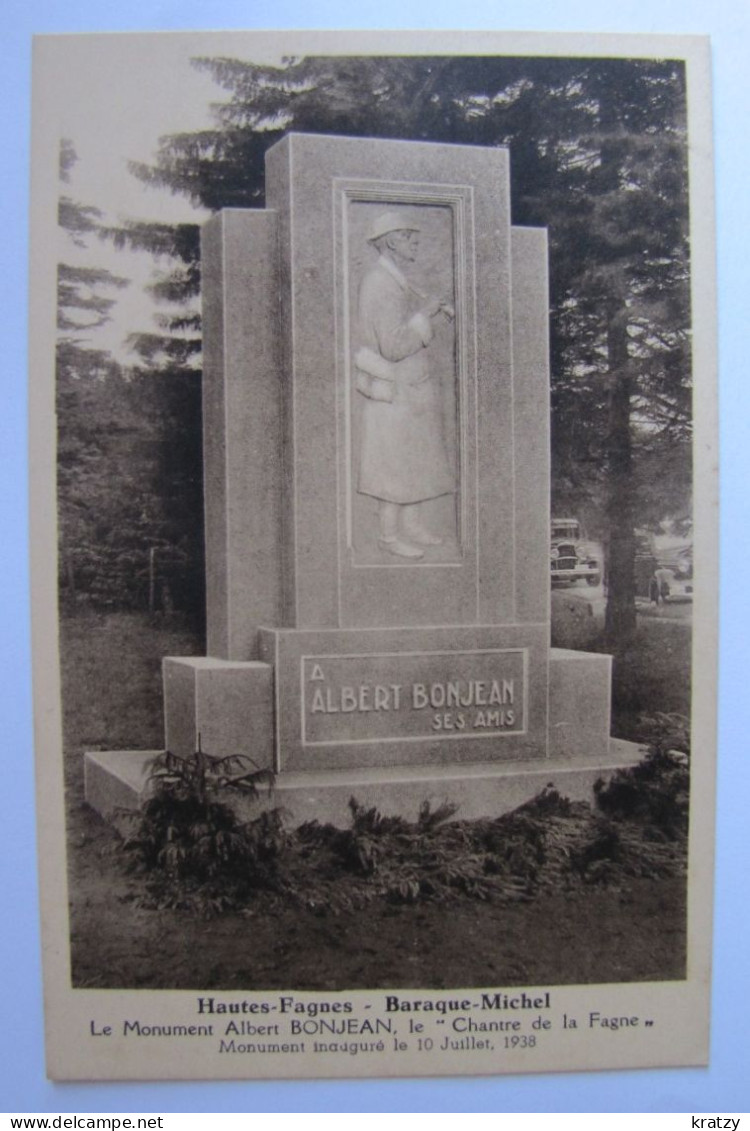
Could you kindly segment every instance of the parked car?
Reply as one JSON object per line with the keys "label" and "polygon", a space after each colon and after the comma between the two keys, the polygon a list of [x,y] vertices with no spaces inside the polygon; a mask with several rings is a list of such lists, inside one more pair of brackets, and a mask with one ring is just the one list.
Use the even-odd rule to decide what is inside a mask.
{"label": "parked car", "polygon": [[590,586],[600,585],[602,578],[602,560],[601,549],[586,540],[578,520],[574,518],[553,519],[551,523],[551,542],[550,561],[551,579],[553,583],[575,582],[583,577]]}
{"label": "parked car", "polygon": [[690,602],[693,598],[693,588],[692,577],[688,578],[667,567],[659,566],[656,570],[649,584],[649,599],[656,604],[667,603]]}
{"label": "parked car", "polygon": [[693,600],[693,557],[692,544],[660,545],[654,537],[643,533],[637,533],[635,568],[636,595],[657,604],[666,603],[689,602]]}

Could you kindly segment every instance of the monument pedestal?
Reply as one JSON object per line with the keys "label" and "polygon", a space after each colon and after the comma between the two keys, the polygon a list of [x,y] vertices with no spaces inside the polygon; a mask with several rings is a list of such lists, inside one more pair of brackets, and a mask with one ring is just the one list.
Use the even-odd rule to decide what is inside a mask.
{"label": "monument pedestal", "polygon": [[[272,791],[262,789],[256,799],[228,794],[221,798],[236,808],[242,819],[256,819],[264,810],[280,808],[289,827],[295,827],[313,819],[346,827],[351,821],[350,798],[367,808],[375,807],[383,814],[415,821],[422,803],[429,803],[433,811],[445,803],[457,806],[457,819],[495,818],[520,806],[549,786],[571,800],[592,801],[595,781],[607,778],[617,770],[634,766],[643,758],[643,748],[632,742],[611,738],[606,752],[587,757],[556,758],[541,764],[538,760],[500,764],[472,764],[465,767],[434,766],[338,771],[294,772],[280,774]],[[137,810],[150,796],[149,767],[159,751],[104,751],[85,754],[85,785],[87,802],[106,819],[111,820],[119,809]]]}
{"label": "monument pedestal", "polygon": [[[524,746],[503,747],[512,736],[487,728],[487,737],[462,748],[462,738],[444,731],[442,739],[431,735],[420,748],[424,758],[432,751],[439,761],[419,763],[414,742],[383,744],[390,759],[376,766],[367,765],[365,751],[378,744],[346,742],[340,768],[325,768],[327,745],[311,750],[318,761],[314,769],[294,769],[272,760],[274,696],[269,664],[226,664],[194,659],[165,659],[165,708],[167,748],[183,757],[195,751],[198,742],[216,758],[240,752],[250,755],[259,767],[278,771],[273,791],[262,790],[257,801],[227,797],[248,820],[268,808],[280,807],[291,826],[313,819],[346,825],[350,817],[349,801],[352,796],[362,805],[414,820],[423,801],[435,808],[446,803],[457,806],[458,817],[465,819],[500,815],[531,799],[548,784],[573,800],[592,800],[594,783],[618,769],[636,764],[644,753],[637,744],[609,737],[610,656],[549,649],[549,725],[548,754],[545,758],[517,756]],[[109,819],[118,808],[138,809],[149,794],[149,767],[158,751],[104,751],[85,755],[86,800],[103,816]],[[244,696],[238,711],[237,671],[243,679],[245,669],[254,674],[256,697],[251,711]],[[294,711],[294,719],[302,719],[303,680],[291,689],[291,701],[279,705],[277,720]],[[209,697],[195,688],[201,673],[211,672]],[[174,668],[183,664],[195,673],[195,682],[175,677]],[[490,704],[458,709],[458,713],[472,711],[490,716],[495,708]],[[213,720],[229,719],[233,730],[222,733],[210,726]],[[295,744],[291,751],[303,764],[309,749]],[[243,736],[237,729],[239,718],[248,718],[248,730]],[[480,749],[475,761],[460,756],[474,747]],[[286,751],[284,740],[276,738],[276,749]],[[277,634],[268,632],[269,640],[277,644]],[[296,728],[279,726],[286,734]]]}
{"label": "monument pedestal", "polygon": [[[610,769],[638,757],[631,746],[609,749],[610,658],[550,649],[548,300],[545,233],[511,225],[508,152],[499,149],[291,134],[267,151],[265,210],[228,210],[209,220],[203,232],[204,436],[206,523],[208,658],[167,658],[164,663],[166,746],[185,757],[198,747],[213,758],[241,753],[277,775],[273,798],[298,820],[346,818],[349,797],[414,817],[423,801],[457,804],[461,817],[492,815],[526,800],[549,782],[573,797]],[[143,797],[143,756],[87,755],[87,797],[102,812],[112,797]]]}

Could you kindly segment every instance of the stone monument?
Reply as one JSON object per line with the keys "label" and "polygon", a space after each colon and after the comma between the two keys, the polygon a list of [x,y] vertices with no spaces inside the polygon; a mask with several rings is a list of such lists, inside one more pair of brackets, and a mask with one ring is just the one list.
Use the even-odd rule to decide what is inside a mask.
{"label": "stone monument", "polygon": [[[295,820],[344,818],[349,798],[414,817],[421,801],[459,803],[461,817],[501,813],[553,782],[569,796],[584,796],[601,773],[633,760],[633,752],[610,740],[610,657],[550,649],[548,310],[546,232],[511,225],[507,150],[290,133],[266,153],[266,209],[222,211],[203,230],[204,434],[208,657],[164,659],[166,748],[189,757],[199,741],[210,756],[244,753],[276,774],[275,799]],[[143,794],[145,752],[87,755],[87,797],[101,811]]]}

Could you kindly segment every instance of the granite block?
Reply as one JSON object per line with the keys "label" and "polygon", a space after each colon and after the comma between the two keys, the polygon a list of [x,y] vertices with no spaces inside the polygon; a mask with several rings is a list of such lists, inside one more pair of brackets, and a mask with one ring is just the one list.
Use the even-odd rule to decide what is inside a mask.
{"label": "granite block", "polygon": [[[256,819],[264,809],[282,809],[286,825],[293,828],[311,820],[330,822],[343,829],[351,825],[350,799],[354,797],[361,806],[377,808],[381,813],[414,821],[425,801],[435,810],[445,804],[456,806],[456,819],[493,818],[517,808],[551,785],[569,799],[593,802],[593,786],[598,779],[606,779],[618,769],[632,767],[642,759],[644,750],[634,743],[612,739],[608,751],[599,752],[598,756],[558,759],[553,762],[533,761],[462,766],[390,767],[383,769],[290,773],[279,775],[274,788],[255,797],[226,797],[242,821]],[[144,768],[155,752],[110,751],[86,755],[86,800],[104,817],[111,818],[116,805],[134,810],[146,799]]]}
{"label": "granite block", "polygon": [[286,623],[283,610],[281,529],[282,511],[281,402],[282,386],[279,362],[278,306],[279,300],[276,218],[272,211],[229,210],[209,219],[202,231],[204,398],[204,445],[206,536],[207,648],[210,655],[228,659],[248,660],[255,656],[257,626],[263,622]]}
{"label": "granite block", "polygon": [[611,710],[611,682],[612,656],[553,648],[550,650],[549,681],[549,752],[551,758],[565,757],[600,756],[607,751],[610,740]]}
{"label": "granite block", "polygon": [[87,803],[106,820],[115,820],[120,812],[134,812],[140,808],[149,795],[151,765],[161,752],[152,750],[130,750],[126,751],[108,751],[86,752],[84,756],[84,793]]}
{"label": "granite block", "polygon": [[375,808],[383,814],[415,821],[423,804],[427,802],[433,811],[445,804],[456,806],[456,819],[494,818],[523,805],[549,786],[571,800],[594,802],[593,785],[599,780],[606,780],[619,769],[632,767],[642,760],[644,751],[637,744],[613,739],[608,750],[602,750],[595,756],[544,761],[534,760],[505,763],[428,767],[389,767],[384,769],[291,773],[280,775],[273,794],[262,801],[267,807],[280,806],[289,825],[296,826],[311,820],[330,822],[341,828],[351,825],[350,801],[352,797],[365,808]]}
{"label": "granite block", "polygon": [[[514,619],[513,470],[513,423],[510,305],[510,213],[507,151],[478,147],[291,134],[267,151],[267,202],[278,214],[281,288],[282,363],[285,385],[283,430],[286,480],[284,539],[292,614],[286,622],[299,628],[488,623]],[[457,316],[442,322],[441,395],[445,400],[444,422],[455,464],[455,495],[426,504],[429,523],[453,532],[440,547],[429,547],[422,560],[400,561],[377,547],[374,534],[358,542],[363,525],[378,521],[371,502],[356,496],[357,401],[352,358],[357,342],[352,311],[360,279],[373,254],[365,239],[369,217],[394,205],[413,216],[423,230],[425,254],[415,286],[449,288]]]}
{"label": "granite block", "polygon": [[260,769],[274,768],[273,741],[273,671],[269,665],[259,662],[237,662],[211,658],[180,658],[168,657],[163,660],[166,749],[182,757],[190,757],[198,747],[199,736],[202,751],[214,757],[242,754],[251,758]]}
{"label": "granite block", "polygon": [[550,437],[549,308],[547,269],[547,235],[545,230],[513,227],[512,232],[512,288],[514,457],[515,616],[520,621],[549,620],[550,614]]}

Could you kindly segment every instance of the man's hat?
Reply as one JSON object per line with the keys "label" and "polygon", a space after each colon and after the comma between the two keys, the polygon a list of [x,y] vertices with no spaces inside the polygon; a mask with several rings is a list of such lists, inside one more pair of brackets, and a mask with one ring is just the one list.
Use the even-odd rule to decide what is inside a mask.
{"label": "man's hat", "polygon": [[402,230],[420,231],[419,226],[403,213],[392,210],[380,214],[374,221],[367,239],[371,242],[390,232]]}

